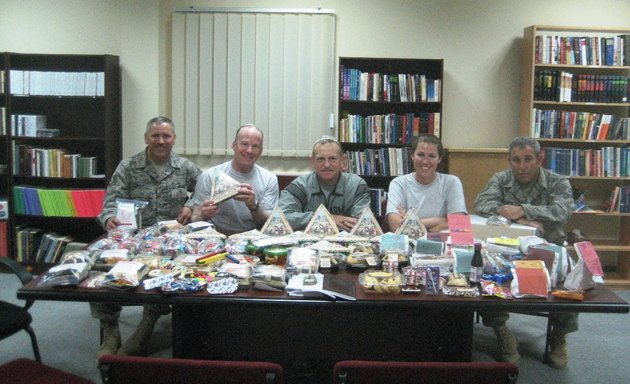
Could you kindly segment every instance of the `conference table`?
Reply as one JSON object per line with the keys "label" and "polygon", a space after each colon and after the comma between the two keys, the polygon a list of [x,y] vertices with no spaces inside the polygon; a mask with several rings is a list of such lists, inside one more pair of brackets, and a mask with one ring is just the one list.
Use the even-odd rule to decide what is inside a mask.
{"label": "conference table", "polygon": [[141,286],[131,290],[116,290],[105,288],[51,287],[42,288],[37,286],[38,278],[18,290],[17,297],[22,299],[93,302],[115,302],[127,305],[159,303],[172,305],[172,333],[173,357],[236,360],[263,360],[288,364],[296,360],[315,360],[338,361],[348,359],[419,361],[471,361],[471,356],[474,315],[477,311],[506,311],[537,315],[552,312],[581,312],[621,314],[629,312],[629,304],[603,285],[587,290],[583,301],[570,301],[553,297],[509,300],[493,297],[465,297],[440,295],[430,295],[425,292],[388,295],[364,293],[358,282],[358,273],[343,270],[325,275],[325,279],[340,280],[355,287],[356,301],[334,300],[323,296],[305,297],[294,297],[285,293],[243,288],[231,294],[213,296],[204,290],[194,293],[163,294],[158,289],[147,291]]}

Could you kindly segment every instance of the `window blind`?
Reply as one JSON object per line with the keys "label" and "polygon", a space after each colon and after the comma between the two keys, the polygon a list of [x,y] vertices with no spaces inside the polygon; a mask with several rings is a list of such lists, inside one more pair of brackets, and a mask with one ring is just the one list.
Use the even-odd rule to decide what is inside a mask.
{"label": "window blind", "polygon": [[264,156],[310,156],[312,143],[323,134],[331,134],[335,95],[334,76],[335,40],[335,17],[332,13],[291,11],[273,11],[213,10],[193,11],[187,10],[173,13],[172,40],[172,116],[176,124],[178,137],[175,152],[192,155],[225,155],[229,153],[236,128],[247,123],[255,124],[265,133]]}

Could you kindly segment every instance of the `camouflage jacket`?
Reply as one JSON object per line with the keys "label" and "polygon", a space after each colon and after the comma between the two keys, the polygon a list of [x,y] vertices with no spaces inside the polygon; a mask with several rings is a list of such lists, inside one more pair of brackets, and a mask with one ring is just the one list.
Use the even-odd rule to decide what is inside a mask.
{"label": "camouflage jacket", "polygon": [[154,166],[148,161],[146,150],[127,159],[121,161],[115,171],[108,185],[102,211],[97,218],[98,222],[104,227],[107,220],[117,214],[117,198],[129,199],[145,201],[149,204],[141,211],[142,226],[147,227],[159,221],[176,219],[183,206],[189,206],[192,210],[192,203],[188,198],[188,192],[193,193],[197,178],[201,171],[194,163],[171,152],[170,158],[163,168],[162,173],[158,175]]}
{"label": "camouflage jacket", "polygon": [[574,208],[574,204],[571,186],[567,178],[546,169],[540,167],[540,174],[537,182],[528,193],[521,188],[509,169],[499,172],[493,176],[485,187],[475,199],[474,208],[477,213],[484,216],[496,215],[500,206],[505,204],[521,206],[524,210],[527,219],[538,221],[543,224],[544,232],[541,236],[551,243],[562,244],[566,236],[562,228],[570,218]]}

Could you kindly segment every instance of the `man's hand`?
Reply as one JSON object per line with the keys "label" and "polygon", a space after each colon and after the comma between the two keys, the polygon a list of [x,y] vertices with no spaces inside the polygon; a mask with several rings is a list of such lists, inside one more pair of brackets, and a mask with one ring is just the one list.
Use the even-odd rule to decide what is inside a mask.
{"label": "man's hand", "polygon": [[117,217],[113,216],[108,219],[105,224],[105,228],[108,232],[109,231],[121,225],[121,223],[119,219]]}
{"label": "man's hand", "polygon": [[333,219],[340,230],[344,230],[349,232],[354,226],[356,224],[357,220],[356,218],[339,215],[332,215]]}
{"label": "man's hand", "polygon": [[202,220],[207,220],[219,212],[219,207],[215,204],[214,200],[205,200],[201,206],[201,214]]}
{"label": "man's hand", "polygon": [[180,223],[180,224],[185,225],[190,222],[190,221],[192,214],[192,209],[188,207],[182,207],[182,208],[179,215],[176,220]]}
{"label": "man's hand", "polygon": [[235,200],[244,202],[249,210],[252,211],[256,210],[257,206],[256,194],[253,188],[250,184],[245,184],[240,184],[238,194],[234,198]]}
{"label": "man's hand", "polygon": [[498,210],[498,214],[509,219],[513,221],[515,221],[525,216],[525,213],[522,207],[517,205],[502,205]]}

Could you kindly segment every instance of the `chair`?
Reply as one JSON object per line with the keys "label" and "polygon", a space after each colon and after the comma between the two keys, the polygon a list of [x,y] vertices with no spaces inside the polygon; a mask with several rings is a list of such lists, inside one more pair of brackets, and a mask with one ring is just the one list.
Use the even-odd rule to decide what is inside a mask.
{"label": "chair", "polygon": [[[26,300],[23,306],[0,300],[0,340],[8,337],[22,330],[26,331],[30,337],[35,359],[37,362],[41,362],[40,354],[36,336],[31,326],[32,317],[28,310],[33,304],[34,300]],[[4,273],[9,272],[15,274],[20,280],[23,286],[32,280],[33,276],[28,272],[24,266],[13,259],[6,257],[0,257],[0,272]]]}
{"label": "chair", "polygon": [[20,358],[6,363],[0,366],[0,383],[13,384],[97,384],[94,382],[83,378],[40,363],[30,359]]}
{"label": "chair", "polygon": [[372,384],[376,383],[417,384],[423,383],[438,384],[472,383],[493,384],[499,384],[516,383],[518,376],[518,367],[512,363],[490,362],[406,362],[384,361],[368,361],[349,360],[336,363],[334,367],[334,373],[333,384]]}
{"label": "chair", "polygon": [[121,383],[150,384],[189,383],[201,384],[205,383],[238,384],[242,383],[255,384],[280,384],[284,382],[282,366],[277,363],[245,361],[226,361],[147,357],[122,356],[118,355],[105,355],[100,358],[99,363],[103,384],[117,384]]}

